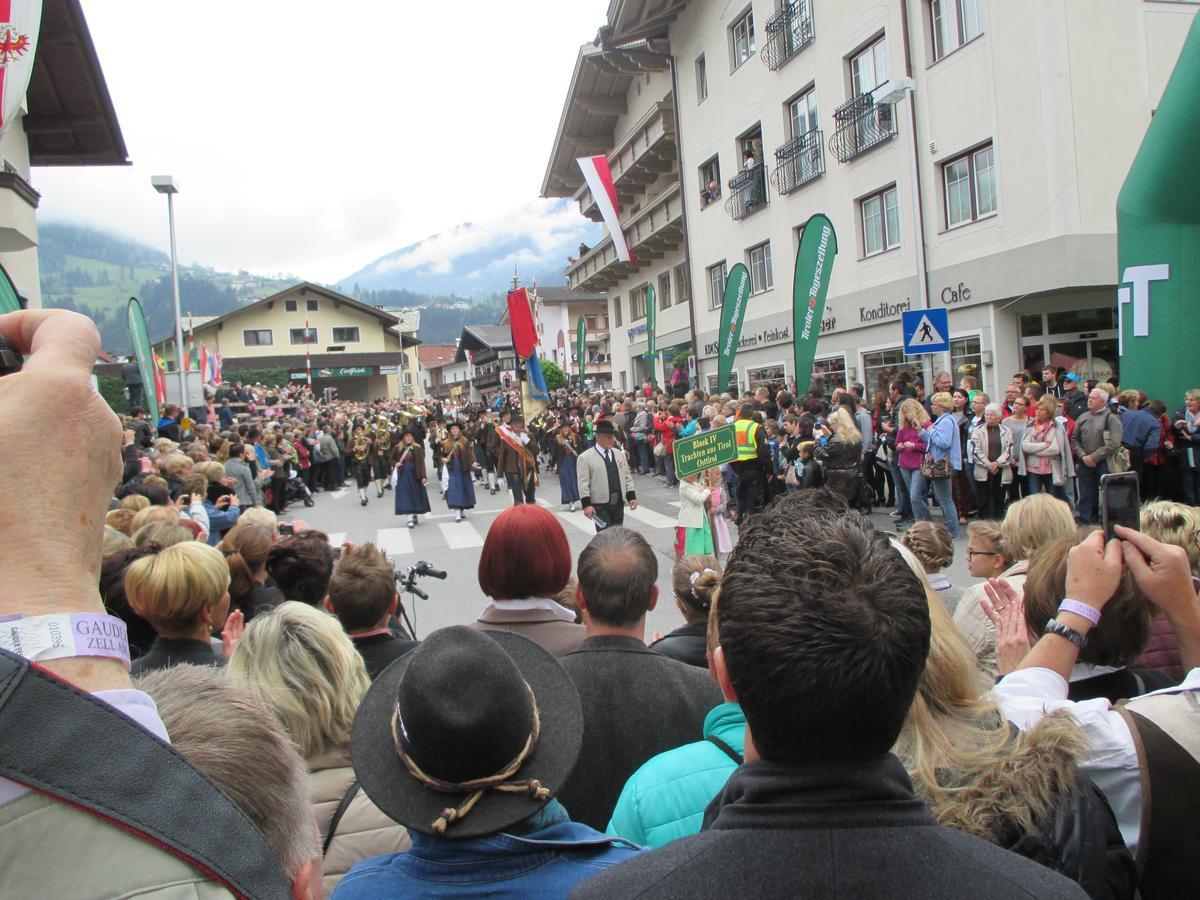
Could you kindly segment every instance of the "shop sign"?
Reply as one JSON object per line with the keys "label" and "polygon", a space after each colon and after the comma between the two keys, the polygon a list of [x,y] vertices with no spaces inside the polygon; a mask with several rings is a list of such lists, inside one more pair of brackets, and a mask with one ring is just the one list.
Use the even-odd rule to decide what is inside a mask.
{"label": "shop sign", "polygon": [[940,294],[941,302],[946,305],[950,305],[969,302],[972,294],[971,289],[960,281],[956,289],[954,286],[947,286],[943,288]]}
{"label": "shop sign", "polygon": [[867,307],[859,307],[860,317],[860,323],[870,323],[897,318],[904,312],[911,309],[911,300],[906,298],[903,302],[894,303],[882,302],[875,306]]}
{"label": "shop sign", "polygon": [[634,343],[639,336],[646,334],[648,330],[646,321],[641,323],[641,324],[627,329],[628,338],[630,343]]}
{"label": "shop sign", "polygon": [[679,479],[737,460],[737,452],[735,426],[731,424],[675,440],[673,452],[676,475]]}
{"label": "shop sign", "polygon": [[[375,374],[375,367],[337,367],[333,368],[312,369],[312,377],[325,379],[334,378],[357,377],[365,377]],[[307,374],[303,372],[293,372],[290,376],[291,380],[298,381],[307,380]]]}

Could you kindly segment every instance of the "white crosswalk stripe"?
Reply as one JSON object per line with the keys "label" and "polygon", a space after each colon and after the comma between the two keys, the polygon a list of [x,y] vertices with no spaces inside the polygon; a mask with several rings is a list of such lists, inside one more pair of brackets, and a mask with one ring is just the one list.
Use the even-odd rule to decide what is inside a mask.
{"label": "white crosswalk stripe", "polygon": [[580,512],[573,513],[561,512],[557,512],[556,515],[564,524],[571,526],[586,534],[591,535],[595,534],[595,526]]}
{"label": "white crosswalk stripe", "polygon": [[377,533],[377,545],[387,556],[400,555],[413,553],[413,542],[410,528],[389,528],[387,529],[379,529]]}
{"label": "white crosswalk stripe", "polygon": [[458,550],[483,546],[484,541],[470,521],[465,520],[461,522],[438,523],[438,527],[444,538],[449,549]]}
{"label": "white crosswalk stripe", "polygon": [[349,492],[346,490],[339,490],[330,493],[329,496],[335,500],[339,500],[346,496]]}
{"label": "white crosswalk stripe", "polygon": [[641,505],[636,509],[625,508],[625,516],[636,520],[653,528],[674,528],[677,524],[676,520]]}
{"label": "white crosswalk stripe", "polygon": [[343,532],[341,533],[337,533],[329,534],[329,542],[332,547],[340,547],[347,539],[347,533]]}

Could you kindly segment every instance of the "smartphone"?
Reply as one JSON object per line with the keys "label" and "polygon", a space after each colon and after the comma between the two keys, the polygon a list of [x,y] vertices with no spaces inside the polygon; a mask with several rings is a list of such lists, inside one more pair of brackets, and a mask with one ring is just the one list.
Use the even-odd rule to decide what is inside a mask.
{"label": "smartphone", "polygon": [[278,526],[278,533],[282,536],[289,536],[294,534],[294,527],[293,523],[287,522],[281,522]]}
{"label": "smartphone", "polygon": [[1134,530],[1139,530],[1139,503],[1138,480],[1136,472],[1129,471],[1120,473],[1110,473],[1101,476],[1099,489],[1102,521],[1106,541],[1116,538],[1113,527],[1118,524]]}

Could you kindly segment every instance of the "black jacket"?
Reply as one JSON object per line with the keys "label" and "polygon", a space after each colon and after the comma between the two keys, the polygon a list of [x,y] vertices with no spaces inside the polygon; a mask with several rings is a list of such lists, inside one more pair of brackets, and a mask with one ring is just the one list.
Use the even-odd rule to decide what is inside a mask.
{"label": "black jacket", "polygon": [[154,641],[149,650],[142,656],[132,662],[131,673],[133,676],[183,663],[200,666],[219,666],[224,664],[224,660],[215,653],[211,643],[190,639],[172,639],[159,636]]}
{"label": "black jacket", "polygon": [[373,680],[394,661],[416,647],[417,641],[390,633],[380,633],[361,637],[351,636],[351,640],[363,659],[370,679]]}
{"label": "black jacket", "polygon": [[649,646],[653,651],[691,666],[707,669],[708,665],[706,652],[707,648],[706,625],[702,623],[686,624],[676,629]]}
{"label": "black jacket", "polygon": [[629,776],[654,755],[695,740],[709,711],[724,700],[707,672],[666,657],[649,649],[638,638],[621,636],[588,637],[578,649],[559,659],[579,690],[584,719],[583,744],[576,767],[557,797],[574,820],[604,831],[620,793]]}
{"label": "black jacket", "polygon": [[967,900],[1086,898],[1081,887],[1044,867],[970,835],[938,825],[914,792],[900,761],[890,754],[865,762],[830,762],[798,767],[763,761],[747,763],[738,769],[705,813],[705,831],[626,861],[576,888],[573,898],[693,898],[722,897],[787,898],[804,897],[856,900],[875,898],[963,898]]}

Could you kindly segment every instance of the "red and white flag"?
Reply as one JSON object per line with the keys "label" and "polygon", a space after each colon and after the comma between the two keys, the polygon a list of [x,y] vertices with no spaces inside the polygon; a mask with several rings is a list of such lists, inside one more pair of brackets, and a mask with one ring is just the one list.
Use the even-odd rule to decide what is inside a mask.
{"label": "red and white flag", "polygon": [[42,13],[42,0],[0,0],[0,135],[4,132],[16,117],[26,94],[32,71]]}
{"label": "red and white flag", "polygon": [[577,162],[599,208],[610,235],[619,260],[629,262],[634,260],[626,241],[619,219],[618,200],[608,160],[602,155],[589,157],[577,158]]}

